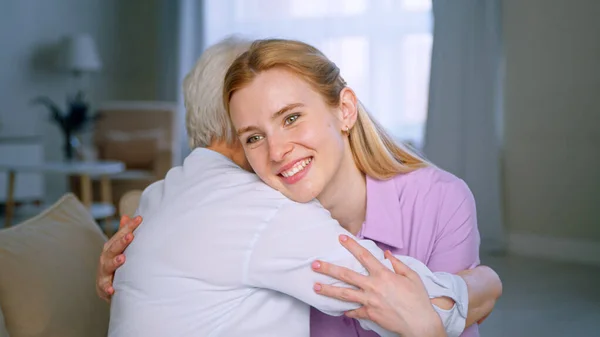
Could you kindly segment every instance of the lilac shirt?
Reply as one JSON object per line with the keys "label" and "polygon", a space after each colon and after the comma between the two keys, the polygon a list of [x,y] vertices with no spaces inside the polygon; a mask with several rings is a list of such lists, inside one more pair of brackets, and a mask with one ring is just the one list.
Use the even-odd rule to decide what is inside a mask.
{"label": "lilac shirt", "polygon": [[[477,226],[475,202],[472,193],[464,182],[450,173],[429,166],[407,174],[400,174],[390,180],[384,181],[375,180],[367,177],[367,197],[366,220],[358,237],[372,240],[382,249],[388,249],[394,254],[411,256],[423,262],[433,271],[443,271],[453,273],[479,265],[479,250],[480,238]],[[311,307],[311,337],[366,337],[377,336],[374,332],[363,330],[355,320],[342,316],[328,316]],[[474,324],[463,332],[462,337],[479,337],[478,325]]]}

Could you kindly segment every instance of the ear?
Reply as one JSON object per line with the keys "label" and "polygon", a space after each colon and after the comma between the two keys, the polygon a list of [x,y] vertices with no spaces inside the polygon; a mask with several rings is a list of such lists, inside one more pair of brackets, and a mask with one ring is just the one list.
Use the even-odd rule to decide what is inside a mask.
{"label": "ear", "polygon": [[349,87],[345,87],[340,93],[340,103],[339,108],[341,113],[340,117],[343,129],[345,127],[352,128],[356,121],[358,114],[358,100],[353,90]]}

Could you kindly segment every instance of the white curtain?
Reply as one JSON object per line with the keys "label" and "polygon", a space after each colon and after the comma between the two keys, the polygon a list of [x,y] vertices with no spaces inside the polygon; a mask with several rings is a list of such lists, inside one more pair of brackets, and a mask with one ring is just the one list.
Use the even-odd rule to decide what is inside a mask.
{"label": "white curtain", "polygon": [[202,19],[203,15],[203,1],[195,0],[159,0],[156,14],[160,23],[157,39],[159,50],[157,72],[158,77],[157,96],[158,100],[174,101],[178,103],[179,122],[177,126],[177,131],[181,136],[181,152],[175,154],[175,163],[179,166],[190,151],[185,130],[185,110],[183,102],[182,85],[184,77],[192,68],[204,48]]}
{"label": "white curtain", "polygon": [[[161,34],[163,50],[161,73],[168,74],[168,84],[159,88],[161,95],[178,99],[181,109],[181,129],[184,130],[183,109],[181,82],[206,47],[231,34],[240,34],[249,38],[281,37],[298,39],[314,45],[320,49],[341,68],[342,74],[374,116],[398,139],[411,142],[418,148],[422,143],[427,107],[428,88],[432,35],[431,0],[202,0],[160,0]],[[189,151],[186,140],[182,139],[182,159]]]}
{"label": "white curtain", "polygon": [[431,0],[210,0],[204,0],[204,45],[210,45],[231,34],[239,34],[251,38],[283,37],[296,39],[312,44],[321,50],[340,67],[342,75],[374,116],[395,136],[404,141],[410,141],[417,146],[421,144],[426,114],[432,33]]}
{"label": "white curtain", "polygon": [[479,227],[482,237],[482,251],[504,250],[505,243],[502,216],[501,169],[502,119],[502,80],[501,11],[500,0],[433,0],[434,25],[432,58],[428,113],[423,151],[428,158],[440,167],[465,180],[476,197]]}

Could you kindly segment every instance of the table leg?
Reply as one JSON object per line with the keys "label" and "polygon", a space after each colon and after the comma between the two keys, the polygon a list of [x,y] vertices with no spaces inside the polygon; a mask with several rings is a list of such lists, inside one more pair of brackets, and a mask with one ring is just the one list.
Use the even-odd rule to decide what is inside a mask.
{"label": "table leg", "polygon": [[15,207],[14,196],[16,172],[11,170],[8,173],[8,184],[6,204],[5,207],[5,227],[9,227],[11,224],[12,218],[14,215],[14,209]]}
{"label": "table leg", "polygon": [[[102,175],[100,180],[101,194],[101,202],[111,205],[113,204],[112,195],[112,190],[110,178],[106,175]],[[113,231],[111,226],[112,224],[113,216],[107,216],[104,220],[104,229],[106,236],[110,237]]]}
{"label": "table leg", "polygon": [[82,174],[81,176],[80,174],[81,194],[81,200],[84,205],[89,209],[91,207],[92,203],[92,185],[90,176],[86,174]]}

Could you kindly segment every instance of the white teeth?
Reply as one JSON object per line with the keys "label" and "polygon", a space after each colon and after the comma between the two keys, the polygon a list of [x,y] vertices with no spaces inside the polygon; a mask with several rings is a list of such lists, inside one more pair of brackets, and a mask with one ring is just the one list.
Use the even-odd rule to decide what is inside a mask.
{"label": "white teeth", "polygon": [[308,158],[295,164],[290,170],[285,171],[281,173],[284,177],[291,177],[293,176],[304,169],[312,160],[312,158]]}

